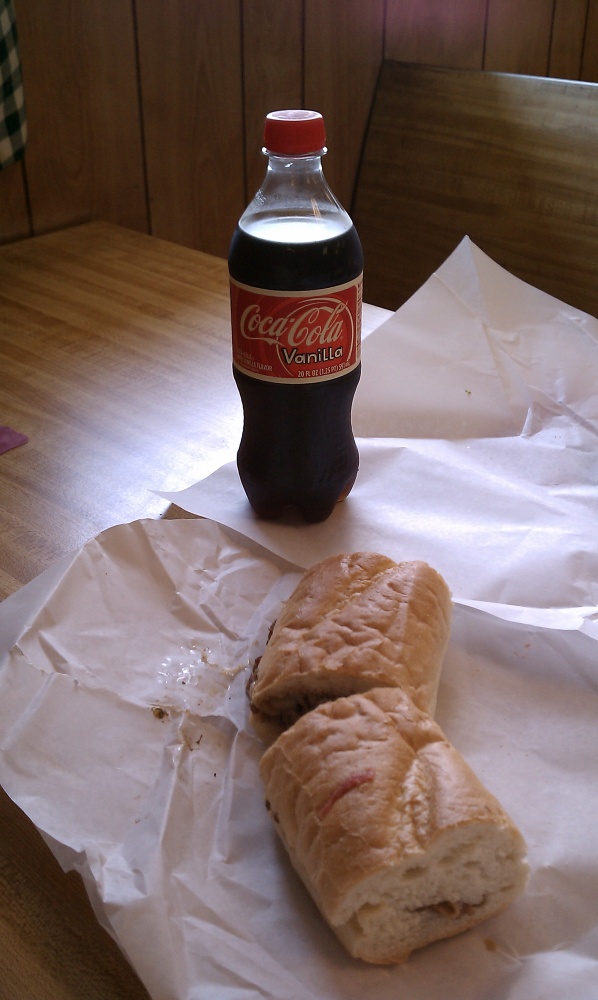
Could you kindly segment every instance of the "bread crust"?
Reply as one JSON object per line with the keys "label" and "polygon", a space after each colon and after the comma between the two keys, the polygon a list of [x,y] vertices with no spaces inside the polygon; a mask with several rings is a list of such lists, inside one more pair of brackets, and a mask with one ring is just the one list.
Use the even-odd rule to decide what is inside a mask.
{"label": "bread crust", "polygon": [[306,711],[327,700],[378,687],[400,687],[409,693],[415,705],[434,714],[441,667],[449,637],[452,605],[449,589],[442,577],[424,561],[397,562],[374,552],[359,552],[329,557],[307,571],[281,612],[248,687],[254,728],[269,743]]}
{"label": "bread crust", "polygon": [[460,932],[499,912],[523,889],[527,874],[524,838],[498,801],[488,792],[431,717],[398,688],[381,688],[328,702],[304,715],[265,752],[260,767],[269,808],[292,862],[328,923],[353,956],[372,962],[390,964],[403,962],[413,949]]}
{"label": "bread crust", "polygon": [[254,728],[270,746],[260,764],[269,810],[292,863],[324,917],[351,955],[374,964],[403,963],[414,949],[463,931],[499,912],[523,890],[527,875],[524,839],[501,805],[485,788],[433,719],[441,668],[449,636],[452,606],[449,589],[440,575],[423,561],[397,563],[378,553],[360,552],[326,558],[305,574],[275,623],[264,653],[248,685]]}

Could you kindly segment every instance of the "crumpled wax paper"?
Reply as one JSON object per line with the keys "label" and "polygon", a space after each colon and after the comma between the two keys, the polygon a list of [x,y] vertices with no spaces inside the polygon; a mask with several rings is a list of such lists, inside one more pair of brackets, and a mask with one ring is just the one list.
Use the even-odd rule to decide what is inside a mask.
{"label": "crumpled wax paper", "polygon": [[424,558],[445,575],[457,600],[472,601],[513,619],[560,626],[581,627],[598,636],[598,321],[513,277],[466,238],[421,290],[363,342],[363,372],[354,403],[354,428],[360,449],[360,470],[353,491],[325,523],[301,527],[289,521],[263,522],[254,517],[242,489],[234,462],[227,464],[202,481],[178,493],[160,493],[188,511],[217,520],[305,568],[330,553],[374,548],[396,559]]}
{"label": "crumpled wax paper", "polygon": [[83,547],[64,572],[33,581],[28,610],[21,591],[10,623],[1,615],[3,648],[8,628],[20,634],[0,666],[0,765],[2,785],[38,827],[65,868],[80,871],[101,923],[114,935],[155,1000],[266,998],[275,1000],[393,998],[483,1000],[561,1000],[567,986],[581,1000],[593,1000],[598,958],[595,828],[598,775],[596,641],[583,633],[508,622],[457,604],[436,715],[447,734],[521,827],[528,842],[532,872],[528,890],[505,913],[462,936],[416,953],[403,968],[375,968],[350,959],[323,922],[290,867],[265,809],[258,767],[262,749],[248,722],[245,688],[250,666],[265,644],[267,629],[299,578],[299,569],[208,520],[146,521],[111,528]]}
{"label": "crumpled wax paper", "polygon": [[[596,826],[598,807],[598,665],[596,587],[596,322],[510,277],[466,240],[414,298],[364,344],[364,374],[355,411],[363,463],[355,490],[323,526],[265,525],[251,518],[230,465],[175,502],[209,515],[213,520],[139,521],[107,530],[0,605],[0,781],[36,825],[63,865],[80,871],[100,921],[113,934],[155,1000],[357,1000],[366,997],[418,1000],[562,1000],[563,995],[595,1000],[598,977],[598,916]],[[305,566],[328,553],[367,545],[399,558],[425,558],[444,573],[455,596],[454,619],[440,687],[436,719],[491,791],[500,799],[527,837],[531,873],[527,890],[506,912],[465,934],[415,953],[403,967],[379,968],[351,960],[327,928],[288,863],[263,804],[258,768],[262,747],[249,726],[245,686],[252,661],[263,649],[268,629]],[[428,370],[447,418],[445,438],[417,436],[400,385],[425,391]],[[494,400],[496,424],[475,404],[478,390]],[[384,367],[402,374],[370,398]],[[440,431],[429,416],[425,434]],[[472,430],[462,437],[463,412]]]}

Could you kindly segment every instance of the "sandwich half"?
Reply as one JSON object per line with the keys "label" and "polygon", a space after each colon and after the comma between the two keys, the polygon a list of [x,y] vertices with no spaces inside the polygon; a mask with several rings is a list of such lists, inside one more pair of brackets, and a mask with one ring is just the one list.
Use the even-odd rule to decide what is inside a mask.
{"label": "sandwich half", "polygon": [[252,724],[267,744],[305,713],[322,702],[379,687],[401,687],[419,708],[434,714],[441,668],[450,632],[452,604],[449,589],[442,576],[422,560],[397,563],[383,555],[368,551],[329,557],[307,571],[279,615],[261,659],[257,661],[248,686]]}
{"label": "sandwich half", "polygon": [[407,694],[394,686],[331,700],[300,717],[263,755],[261,769],[268,808],[292,862],[326,921],[352,956],[377,964],[403,963],[414,949],[459,933],[500,912],[523,890],[527,878],[526,847],[521,833],[494,796],[490,794],[429,715],[418,708]]}

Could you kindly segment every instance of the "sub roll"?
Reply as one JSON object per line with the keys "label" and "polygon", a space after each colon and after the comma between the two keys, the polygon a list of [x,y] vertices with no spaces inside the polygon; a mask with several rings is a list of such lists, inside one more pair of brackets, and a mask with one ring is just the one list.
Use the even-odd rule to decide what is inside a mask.
{"label": "sub roll", "polygon": [[378,687],[401,687],[419,708],[434,714],[441,667],[449,636],[452,606],[449,589],[441,575],[423,561],[396,562],[372,551],[330,556],[306,572],[278,617],[269,640],[248,684],[252,725],[265,742],[270,742],[309,709],[329,700]]}
{"label": "sub roll", "polygon": [[514,823],[429,716],[418,709],[407,695],[396,688],[385,688],[328,702],[304,715],[266,751],[260,764],[268,808],[292,863],[328,924],[352,956],[376,964],[403,963],[414,949],[461,932],[500,912],[522,891],[527,877],[526,844]]}
{"label": "sub roll", "polygon": [[441,576],[423,561],[397,563],[378,553],[360,552],[325,559],[305,574],[279,616],[248,684],[252,723],[268,745],[260,764],[267,807],[292,863],[327,923],[352,956],[374,964],[402,964],[414,950],[465,930],[502,911],[524,888],[528,872],[525,840],[502,806],[479,780],[433,719],[443,658],[449,638],[452,605],[449,589]]}

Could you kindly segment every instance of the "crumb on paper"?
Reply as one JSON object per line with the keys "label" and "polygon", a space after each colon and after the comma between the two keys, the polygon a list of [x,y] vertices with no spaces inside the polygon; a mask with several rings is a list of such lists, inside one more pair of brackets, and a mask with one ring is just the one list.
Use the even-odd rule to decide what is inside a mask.
{"label": "crumb on paper", "polygon": [[161,707],[156,705],[151,707],[151,711],[155,718],[162,720],[168,716],[168,711]]}

